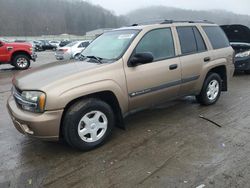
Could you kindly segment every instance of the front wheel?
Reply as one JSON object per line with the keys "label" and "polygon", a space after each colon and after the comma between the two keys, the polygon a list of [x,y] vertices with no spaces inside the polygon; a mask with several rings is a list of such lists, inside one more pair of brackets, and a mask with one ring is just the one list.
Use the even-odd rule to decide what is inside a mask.
{"label": "front wheel", "polygon": [[26,55],[17,55],[14,59],[12,63],[12,66],[13,64],[16,68],[16,69],[20,70],[24,70],[29,68],[30,66],[30,58]]}
{"label": "front wheel", "polygon": [[115,120],[113,111],[111,107],[105,102],[98,99],[87,99],[76,103],[70,107],[66,113],[64,118],[62,131],[63,137],[67,143],[71,146],[84,151],[90,150],[95,148],[103,144],[107,140],[111,133],[114,126]]}
{"label": "front wheel", "polygon": [[197,101],[203,105],[211,105],[216,103],[220,97],[221,93],[222,85],[222,80],[220,76],[216,73],[210,73],[207,77],[205,81],[204,82],[201,92],[198,96],[196,96]]}

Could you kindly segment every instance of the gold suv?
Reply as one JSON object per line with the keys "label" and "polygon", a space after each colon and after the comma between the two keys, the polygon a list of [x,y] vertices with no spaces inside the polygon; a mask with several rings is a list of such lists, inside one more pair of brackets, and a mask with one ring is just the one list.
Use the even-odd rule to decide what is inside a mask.
{"label": "gold suv", "polygon": [[216,103],[222,91],[227,91],[228,83],[234,72],[234,53],[224,32],[215,24],[208,22],[196,22],[192,21],[178,22],[167,20],[159,24],[143,25],[135,25],[106,32],[92,42],[81,54],[78,60],[73,62],[55,63],[22,72],[13,79],[13,91],[8,101],[7,106],[15,126],[21,133],[34,137],[49,140],[55,140],[64,139],[68,144],[81,150],[87,150],[92,149],[104,143],[110,135],[115,125],[123,127],[123,118],[133,111],[161,103],[165,101],[184,96],[194,95],[201,104],[208,105]]}

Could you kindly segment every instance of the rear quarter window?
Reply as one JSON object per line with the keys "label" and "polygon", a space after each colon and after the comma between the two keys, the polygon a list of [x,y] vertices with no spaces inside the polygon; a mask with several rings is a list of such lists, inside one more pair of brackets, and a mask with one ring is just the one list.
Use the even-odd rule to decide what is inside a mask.
{"label": "rear quarter window", "polygon": [[209,39],[212,45],[213,49],[219,49],[229,47],[230,45],[229,41],[223,30],[220,27],[216,26],[204,26],[202,27]]}

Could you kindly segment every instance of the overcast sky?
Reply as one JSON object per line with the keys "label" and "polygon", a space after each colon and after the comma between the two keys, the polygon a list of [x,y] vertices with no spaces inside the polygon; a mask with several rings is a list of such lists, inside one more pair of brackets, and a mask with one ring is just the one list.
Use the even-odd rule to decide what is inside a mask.
{"label": "overcast sky", "polygon": [[250,0],[196,0],[128,0],[124,1],[114,0],[87,0],[90,2],[94,4],[98,4],[107,9],[114,11],[117,15],[124,14],[125,14],[132,10],[139,8],[141,8],[153,5],[161,5],[174,7],[187,9],[200,10],[221,9],[234,12],[237,13],[250,15]]}

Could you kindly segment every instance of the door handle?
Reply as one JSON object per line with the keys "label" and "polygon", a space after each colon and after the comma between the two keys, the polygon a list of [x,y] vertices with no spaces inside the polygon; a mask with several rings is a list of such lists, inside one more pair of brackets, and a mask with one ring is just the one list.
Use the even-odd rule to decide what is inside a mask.
{"label": "door handle", "polygon": [[204,60],[204,62],[208,62],[212,59],[209,57],[205,57]]}
{"label": "door handle", "polygon": [[171,70],[174,70],[178,68],[178,65],[177,64],[173,64],[169,66],[170,71]]}

